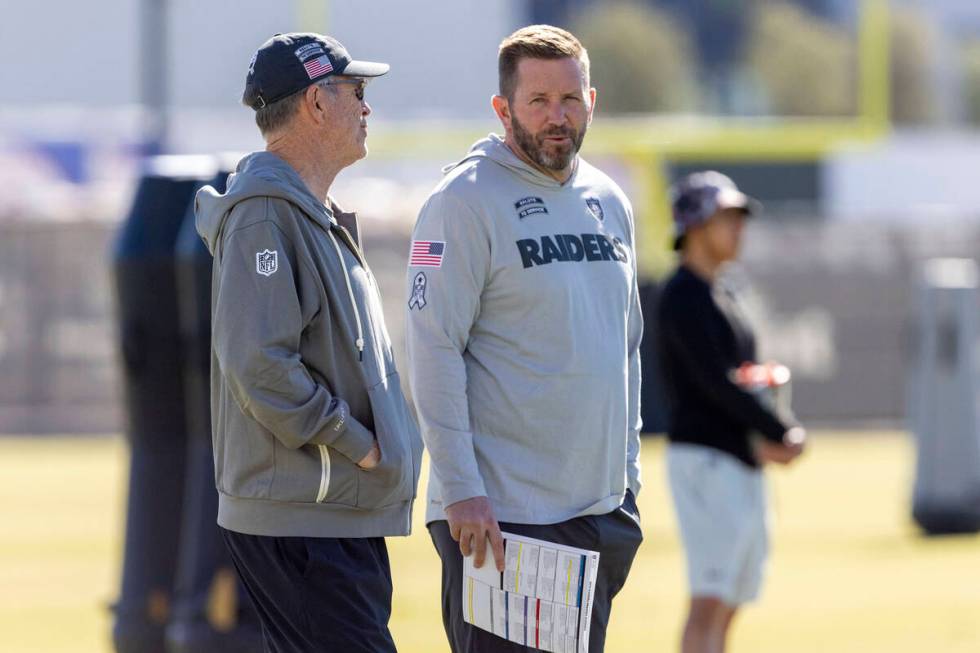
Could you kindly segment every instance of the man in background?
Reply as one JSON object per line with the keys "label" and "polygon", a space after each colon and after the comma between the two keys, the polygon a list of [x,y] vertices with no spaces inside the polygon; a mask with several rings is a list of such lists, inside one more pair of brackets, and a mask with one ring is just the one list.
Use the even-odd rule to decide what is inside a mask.
{"label": "man in background", "polygon": [[786,465],[802,453],[806,432],[777,412],[775,403],[762,400],[738,382],[739,368],[756,363],[755,335],[739,304],[737,295],[717,279],[724,264],[737,258],[746,218],[759,210],[759,203],[738,190],[730,178],[713,171],[690,174],[671,189],[677,248],[682,262],[665,286],[658,308],[658,345],[669,409],[667,462],[670,485],[687,559],[691,599],[681,645],[682,653],[722,653],[728,632],[739,606],[758,597],[768,552],[767,498],[761,468],[767,461]]}

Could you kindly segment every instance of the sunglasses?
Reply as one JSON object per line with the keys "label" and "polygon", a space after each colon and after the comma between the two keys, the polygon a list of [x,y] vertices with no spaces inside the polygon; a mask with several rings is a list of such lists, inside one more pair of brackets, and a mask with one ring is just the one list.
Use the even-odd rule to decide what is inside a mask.
{"label": "sunglasses", "polygon": [[359,101],[363,101],[364,97],[365,88],[367,84],[367,80],[362,78],[337,78],[318,83],[323,86],[346,84],[351,84],[356,85],[354,89],[354,95]]}

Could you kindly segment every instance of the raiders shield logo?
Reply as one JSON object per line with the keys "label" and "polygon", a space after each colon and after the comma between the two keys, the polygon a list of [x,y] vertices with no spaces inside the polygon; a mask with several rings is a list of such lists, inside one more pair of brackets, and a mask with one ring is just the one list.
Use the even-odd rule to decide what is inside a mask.
{"label": "raiders shield logo", "polygon": [[258,274],[269,277],[276,272],[278,268],[277,251],[271,251],[267,249],[256,253],[256,270]]}
{"label": "raiders shield logo", "polygon": [[600,203],[598,199],[594,198],[586,198],[585,201],[588,207],[596,219],[601,222],[604,220],[604,215],[603,210]]}

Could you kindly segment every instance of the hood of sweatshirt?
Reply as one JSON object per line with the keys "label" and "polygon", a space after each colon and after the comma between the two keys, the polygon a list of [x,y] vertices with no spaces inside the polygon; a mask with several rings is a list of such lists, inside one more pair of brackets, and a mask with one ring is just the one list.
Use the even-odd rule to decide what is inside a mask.
{"label": "hood of sweatshirt", "polygon": [[535,168],[521,159],[508,147],[500,136],[492,133],[486,137],[476,142],[462,159],[443,168],[443,174],[447,173],[469,161],[481,158],[486,158],[507,169],[527,182],[536,185],[549,188],[560,188],[573,182],[578,172],[579,163],[577,154],[572,175],[563,184]]}
{"label": "hood of sweatshirt", "polygon": [[252,197],[270,197],[284,199],[300,207],[310,218],[329,230],[332,225],[337,223],[332,212],[318,199],[311,192],[300,176],[290,165],[274,154],[261,150],[247,156],[240,161],[235,172],[229,176],[226,192],[222,194],[211,186],[205,186],[198,191],[195,205],[197,230],[213,255],[220,240],[225,221],[236,204]]}

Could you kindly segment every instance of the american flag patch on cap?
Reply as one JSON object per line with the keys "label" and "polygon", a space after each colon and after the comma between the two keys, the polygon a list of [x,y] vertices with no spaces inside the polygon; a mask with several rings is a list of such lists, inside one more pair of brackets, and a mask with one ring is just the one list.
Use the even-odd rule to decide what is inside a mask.
{"label": "american flag patch on cap", "polygon": [[324,55],[308,61],[303,64],[303,65],[310,79],[312,79],[324,75],[333,71],[333,67],[326,55]]}
{"label": "american flag patch on cap", "polygon": [[440,268],[445,250],[445,242],[441,241],[426,241],[420,240],[412,242],[409,261],[410,266],[433,267]]}

